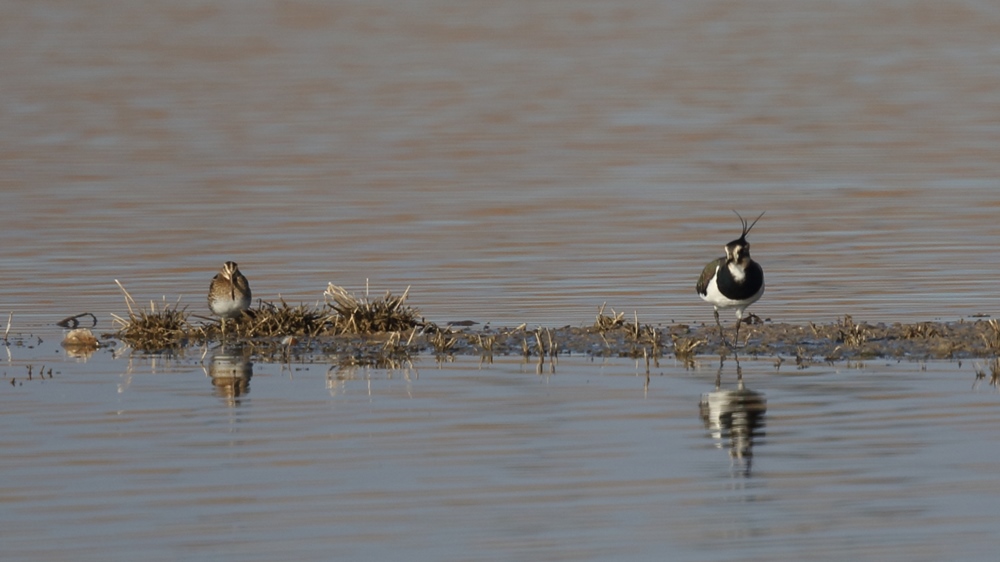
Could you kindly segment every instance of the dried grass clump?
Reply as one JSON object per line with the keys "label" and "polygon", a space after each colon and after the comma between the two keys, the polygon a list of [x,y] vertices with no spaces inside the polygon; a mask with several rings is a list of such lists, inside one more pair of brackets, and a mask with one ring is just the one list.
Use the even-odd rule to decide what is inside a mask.
{"label": "dried grass clump", "polygon": [[321,310],[312,309],[300,304],[294,307],[290,306],[282,299],[279,306],[272,303],[263,303],[255,313],[253,320],[253,334],[247,337],[259,336],[300,335],[314,337],[323,333],[333,325],[335,318]]}
{"label": "dried grass clump", "polygon": [[990,353],[996,354],[1000,353],[1000,322],[996,319],[992,319],[984,324],[988,327],[980,336],[984,343],[987,351]]}
{"label": "dried grass clump", "polygon": [[873,333],[866,324],[855,324],[850,315],[845,315],[837,326],[839,333],[841,342],[850,347],[856,348],[865,344],[873,335]]}
{"label": "dried grass clump", "polygon": [[410,288],[408,287],[400,297],[393,297],[388,290],[383,298],[370,299],[366,296],[360,299],[343,288],[330,283],[324,294],[325,303],[336,312],[335,324],[337,333],[347,333],[366,334],[370,333],[404,331],[418,325],[419,314],[417,310],[404,304]]}
{"label": "dried grass clump", "polygon": [[927,339],[941,336],[941,334],[935,325],[930,322],[919,322],[921,323],[901,325],[901,337],[908,340],[919,339]]}
{"label": "dried grass clump", "polygon": [[[258,308],[249,311],[237,318],[227,321],[226,333],[241,339],[282,337],[287,336],[299,336],[314,337],[324,334],[334,326],[335,318],[323,310],[312,309],[304,305],[291,306],[282,299],[278,303],[262,302]],[[202,330],[206,339],[221,337],[221,322],[203,326]]]}
{"label": "dried grass clump", "polygon": [[675,357],[687,367],[693,367],[697,348],[706,343],[704,339],[699,340],[694,338],[681,337],[674,333],[670,334],[672,340]]}
{"label": "dried grass clump", "polygon": [[191,327],[188,321],[188,314],[184,308],[179,308],[179,303],[162,303],[158,311],[155,301],[150,301],[149,311],[139,308],[131,296],[120,283],[115,280],[124,295],[126,304],[129,311],[128,319],[112,314],[114,322],[119,328],[116,334],[122,341],[136,349],[146,352],[155,352],[182,347],[186,342],[187,336]]}
{"label": "dried grass clump", "polygon": [[600,307],[598,311],[593,329],[598,332],[601,333],[620,328],[624,325],[624,312],[616,314],[613,308],[610,316],[604,314],[605,308],[607,303],[605,302]]}

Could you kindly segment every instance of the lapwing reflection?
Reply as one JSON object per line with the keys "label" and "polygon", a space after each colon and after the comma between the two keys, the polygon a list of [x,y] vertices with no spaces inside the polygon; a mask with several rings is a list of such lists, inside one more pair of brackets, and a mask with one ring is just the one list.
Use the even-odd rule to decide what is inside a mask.
{"label": "lapwing reflection", "polygon": [[750,476],[752,461],[752,451],[754,440],[763,436],[764,416],[766,409],[766,400],[763,394],[746,388],[744,384],[738,357],[735,358],[737,373],[737,385],[735,389],[722,389],[721,382],[725,357],[720,355],[720,363],[715,383],[715,390],[702,395],[699,408],[702,419],[711,436],[720,449],[728,443],[731,460],[742,475]]}
{"label": "lapwing reflection", "polygon": [[237,404],[242,397],[250,392],[250,381],[253,375],[253,365],[250,361],[248,356],[240,350],[228,350],[218,352],[212,356],[207,373],[211,379],[216,394],[232,405]]}

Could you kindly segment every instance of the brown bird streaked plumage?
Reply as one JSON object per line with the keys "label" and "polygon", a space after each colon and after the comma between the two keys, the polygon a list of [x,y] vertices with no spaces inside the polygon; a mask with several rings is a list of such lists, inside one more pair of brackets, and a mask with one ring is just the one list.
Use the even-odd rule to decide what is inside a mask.
{"label": "brown bird streaked plumage", "polygon": [[236,263],[228,260],[219,273],[213,277],[208,294],[208,304],[212,313],[223,319],[237,318],[250,307],[252,298],[251,291],[246,277],[240,272]]}

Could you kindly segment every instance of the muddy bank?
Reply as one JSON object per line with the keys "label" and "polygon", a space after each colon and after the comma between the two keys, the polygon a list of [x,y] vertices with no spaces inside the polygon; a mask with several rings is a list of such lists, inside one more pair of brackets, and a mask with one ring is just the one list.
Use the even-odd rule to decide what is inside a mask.
{"label": "muddy bank", "polygon": [[[750,313],[737,336],[734,322],[724,322],[724,334],[715,323],[683,324],[642,324],[637,313],[630,318],[601,304],[593,323],[587,326],[565,326],[558,328],[522,326],[496,328],[471,321],[442,323],[430,322],[406,302],[410,287],[397,297],[388,292],[380,297],[359,296],[330,283],[324,293],[324,303],[313,307],[261,301],[238,317],[223,321],[190,313],[178,303],[151,303],[148,309],[141,308],[120,283],[128,310],[127,316],[112,315],[119,330],[102,338],[106,342],[151,354],[180,351],[186,348],[216,348],[223,340],[229,348],[235,344],[256,357],[326,355],[370,366],[428,353],[440,356],[454,355],[552,357],[567,354],[600,357],[660,358],[669,355],[685,361],[701,355],[720,355],[735,351],[744,356],[794,357],[797,363],[879,358],[954,359],[1000,356],[1000,321],[986,317],[952,322],[880,323],[855,322],[849,314],[830,324],[794,324],[770,322]],[[82,319],[96,323],[96,315],[85,313],[62,320],[59,325],[73,329]]]}
{"label": "muddy bank", "polygon": [[[997,356],[1000,352],[1000,324],[996,321],[924,322],[912,324],[856,323],[847,317],[840,322],[820,325],[759,322],[742,326],[736,348],[739,354],[749,356],[781,356],[813,361],[831,361],[874,358],[953,359]],[[449,328],[445,330],[456,341],[450,348],[450,353],[467,354],[538,355],[564,354],[624,357],[660,357],[674,355],[682,359],[702,355],[716,355],[729,351],[734,332],[732,324],[726,326],[724,343],[717,327],[710,324],[649,326],[626,323],[610,329],[595,327],[565,327],[553,329],[501,329]],[[416,339],[414,346],[423,346],[422,351],[435,352],[434,337]]]}
{"label": "muddy bank", "polygon": [[[728,344],[734,336],[732,323],[726,326],[727,343],[722,341],[717,327],[711,324],[640,325],[619,321],[583,327],[533,328],[525,326],[496,328],[473,324],[440,326],[428,323],[404,331],[328,336],[293,335],[257,338],[229,338],[227,346],[237,344],[257,357],[294,359],[317,355],[335,356],[349,363],[372,365],[390,365],[396,361],[423,354],[448,355],[551,357],[563,355],[650,358],[674,357],[683,360],[732,352]],[[770,356],[794,358],[797,363],[883,358],[918,360],[995,357],[1000,355],[1000,322],[988,319],[952,322],[923,322],[911,324],[855,323],[849,316],[836,323],[805,325],[756,321],[742,326],[736,348],[740,356]],[[181,341],[172,351],[218,345],[218,341],[195,340]],[[125,346],[113,333],[102,336],[103,345]]]}

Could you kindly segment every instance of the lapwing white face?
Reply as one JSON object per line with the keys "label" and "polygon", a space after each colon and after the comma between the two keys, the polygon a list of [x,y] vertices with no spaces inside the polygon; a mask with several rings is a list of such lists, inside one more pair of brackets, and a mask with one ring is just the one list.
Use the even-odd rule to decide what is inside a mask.
{"label": "lapwing white face", "polygon": [[738,283],[742,283],[746,277],[746,268],[750,265],[749,244],[744,240],[737,240],[726,245],[727,260],[726,265],[733,279]]}
{"label": "lapwing white face", "polygon": [[745,267],[750,258],[750,246],[748,242],[742,240],[739,240],[728,243],[725,248],[727,257],[727,262],[731,263],[735,263],[743,267]]}

